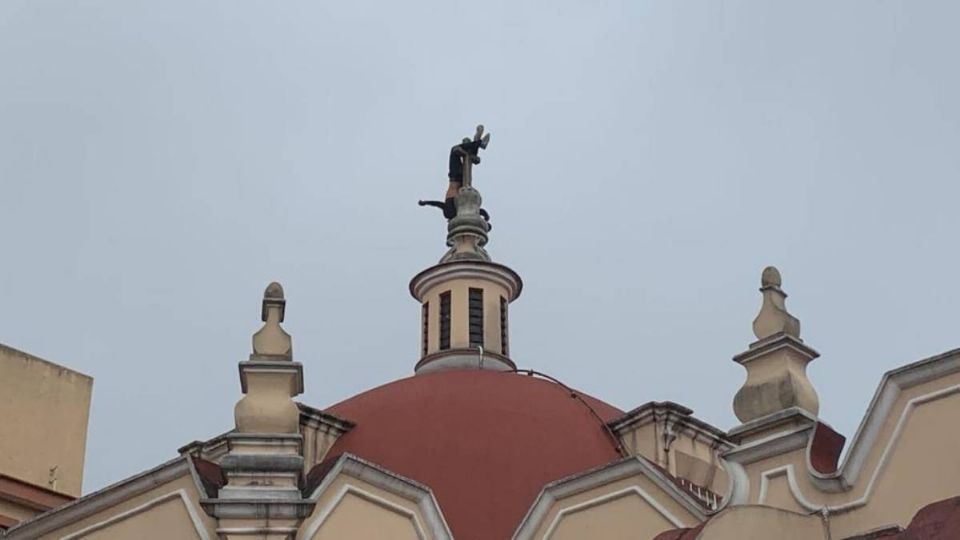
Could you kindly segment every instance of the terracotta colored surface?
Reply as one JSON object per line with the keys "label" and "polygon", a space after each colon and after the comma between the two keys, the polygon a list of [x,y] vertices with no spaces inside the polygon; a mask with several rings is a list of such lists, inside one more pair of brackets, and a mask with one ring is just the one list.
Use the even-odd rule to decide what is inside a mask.
{"label": "terracotta colored surface", "polygon": [[18,520],[12,518],[4,515],[0,514],[0,531],[10,528],[17,524]]}
{"label": "terracotta colored surface", "polygon": [[623,412],[591,397],[580,394],[600,416],[598,420],[582,402],[574,398],[560,385],[530,376],[489,371],[462,370],[419,375],[381,386],[330,407],[325,411],[354,422],[357,426],[338,440],[327,456],[351,453],[431,487],[454,536],[459,540],[494,540],[510,538],[545,483],[619,459],[618,452],[602,424],[621,416]]}
{"label": "terracotta colored surface", "polygon": [[898,540],[954,540],[960,538],[960,497],[955,497],[926,505],[914,517],[907,528],[901,533],[890,538]]}
{"label": "terracotta colored surface", "polygon": [[74,500],[74,497],[53,491],[46,488],[34,485],[15,478],[0,474],[0,499],[6,499],[40,511],[45,511]]}
{"label": "terracotta colored surface", "polygon": [[206,493],[208,497],[214,498],[218,496],[219,489],[226,485],[226,479],[219,465],[216,463],[197,457],[191,457],[192,461]]}
{"label": "terracotta colored surface", "polygon": [[825,424],[818,422],[815,429],[810,455],[811,466],[818,472],[822,474],[828,474],[836,472],[840,456],[845,443],[846,438]]}

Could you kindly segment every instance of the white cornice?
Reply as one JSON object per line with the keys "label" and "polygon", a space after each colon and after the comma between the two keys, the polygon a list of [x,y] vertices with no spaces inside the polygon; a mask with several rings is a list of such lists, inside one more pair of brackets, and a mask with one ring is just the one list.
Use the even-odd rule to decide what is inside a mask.
{"label": "white cornice", "polygon": [[412,296],[420,302],[426,291],[440,283],[455,279],[477,279],[490,281],[503,287],[507,292],[509,296],[508,300],[512,302],[521,294],[523,283],[518,274],[508,267],[497,263],[481,261],[455,261],[457,262],[442,263],[429,268],[419,273],[411,280],[409,288]]}
{"label": "white cornice", "polygon": [[[815,484],[826,491],[835,491],[847,489],[855,483],[862,472],[869,453],[877,443],[878,438],[900,395],[903,391],[938,378],[960,372],[960,349],[955,349],[890,371],[884,375],[859,427],[850,444],[849,449],[843,462],[833,474],[818,474],[809,464],[809,450],[808,454],[808,468]],[[898,427],[914,404],[921,403],[921,396],[911,401],[901,415]]]}
{"label": "white cornice", "polygon": [[105,528],[118,522],[148,511],[153,508],[169,501],[178,500],[184,505],[195,531],[201,540],[211,540],[210,536],[203,523],[197,508],[190,500],[183,488],[159,496],[136,507],[112,516],[107,519],[93,524],[73,533],[63,536],[59,540],[78,540],[94,532]]}
{"label": "white cornice", "polygon": [[[834,473],[818,473],[811,465],[811,454],[814,441],[812,426],[802,426],[737,448],[724,455],[725,465],[731,476],[731,486],[727,498],[731,504],[748,503],[749,482],[742,465],[804,448],[806,476],[820,492],[834,493],[848,491],[854,488],[864,473],[870,474],[861,497],[833,506],[816,503],[803,493],[794,465],[784,465],[760,472],[760,491],[757,495],[757,502],[762,504],[765,500],[770,480],[785,475],[791,495],[801,507],[811,512],[823,511],[831,513],[844,512],[860,507],[869,501],[880,475],[885,468],[915,408],[920,405],[960,393],[960,385],[953,385],[913,397],[905,403],[894,423],[894,428],[886,440],[879,439],[884,427],[889,424],[900,396],[904,391],[925,383],[960,372],[960,348],[889,371],[885,374],[850,445],[844,460]],[[869,471],[865,469],[867,461],[881,444],[882,448],[875,466]]]}
{"label": "white cornice", "polygon": [[[354,478],[377,487],[416,504],[426,523],[425,530],[416,515],[412,515],[408,510],[354,485],[345,486],[323,507],[318,509],[316,518],[307,518],[310,523],[301,538],[312,538],[335,507],[348,493],[353,493],[371,502],[411,517],[421,537],[439,540],[452,540],[453,536],[443,516],[438,503],[429,487],[391,472],[384,468],[346,452],[338,460],[319,485],[310,495],[310,502],[315,503],[326,492],[338,477],[345,476]],[[425,535],[423,531],[429,531],[429,535]]]}
{"label": "white cornice", "polygon": [[[619,480],[640,474],[651,481],[672,499],[693,515],[699,521],[706,520],[706,512],[697,500],[664,475],[661,471],[650,464],[643,457],[629,457],[605,466],[547,484],[542,490],[522,521],[513,537],[514,540],[530,540],[541,525],[555,503],[560,500]],[[614,496],[618,497],[629,494],[621,491],[609,494],[576,507],[580,510],[603,502]],[[660,503],[650,504],[677,527],[685,526],[682,521],[665,510]],[[648,502],[656,500],[637,486],[627,491],[635,492]],[[557,518],[550,525],[551,532],[556,526]]]}
{"label": "white cornice", "polygon": [[649,402],[628,412],[621,416],[607,423],[607,426],[619,436],[654,422],[663,421],[670,423],[674,429],[688,432],[694,438],[707,440],[722,451],[729,449],[735,446],[723,431],[692,415],[692,410],[672,402]]}
{"label": "white cornice", "polygon": [[21,523],[6,532],[5,540],[25,540],[32,539],[90,516],[186,475],[190,475],[200,495],[204,492],[198,478],[192,471],[192,465],[188,457],[178,457],[159,466],[70,502]]}

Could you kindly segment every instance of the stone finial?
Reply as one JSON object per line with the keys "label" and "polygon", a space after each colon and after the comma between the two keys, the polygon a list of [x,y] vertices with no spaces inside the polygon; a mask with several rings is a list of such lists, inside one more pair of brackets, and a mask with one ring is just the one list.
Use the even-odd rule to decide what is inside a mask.
{"label": "stone finial", "polygon": [[491,261],[490,257],[484,248],[488,241],[489,225],[480,213],[482,199],[479,191],[472,187],[462,187],[456,197],[457,215],[449,221],[447,243],[450,248],[446,254],[442,257],[440,262],[445,262],[461,260],[472,260]]}
{"label": "stone finial", "polygon": [[761,278],[761,286],[760,290],[763,294],[763,299],[760,311],[753,322],[753,331],[759,341],[779,333],[783,333],[800,339],[800,321],[788,312],[785,305],[786,293],[781,289],[782,279],[779,271],[774,266],[768,266],[763,271]]}
{"label": "stone finial", "polygon": [[800,337],[800,321],[787,312],[785,304],[786,294],[781,288],[782,280],[778,270],[771,266],[764,269],[761,279],[762,305],[759,313],[753,323],[753,330],[758,340],[749,345],[749,349],[733,358],[747,369],[747,380],[734,398],[734,409],[737,416],[744,424],[795,408],[814,416],[818,413],[819,403],[815,390],[806,373],[806,365],[820,355],[815,350],[804,344]]}
{"label": "stone finial", "polygon": [[282,286],[276,282],[272,282],[266,288],[262,302],[261,319],[265,324],[253,337],[253,356],[274,357],[280,357],[288,360],[292,359],[292,338],[279,324],[284,321],[286,303]]}
{"label": "stone finial", "polygon": [[241,388],[245,395],[235,406],[236,427],[238,433],[296,433],[298,429],[298,409],[292,397],[303,392],[302,371],[300,364],[292,361],[292,339],[279,324],[284,320],[285,302],[283,288],[278,282],[268,284],[263,297],[261,315],[264,325],[253,336],[253,353],[247,361],[240,363]]}

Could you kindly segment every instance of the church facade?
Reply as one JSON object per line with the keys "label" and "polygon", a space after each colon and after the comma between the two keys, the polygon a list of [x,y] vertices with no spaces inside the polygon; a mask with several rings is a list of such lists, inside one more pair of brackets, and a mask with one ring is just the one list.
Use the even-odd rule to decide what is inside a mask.
{"label": "church facade", "polygon": [[[262,328],[254,335],[250,357],[238,363],[242,397],[235,406],[235,426],[224,434],[183,446],[174,459],[103,489],[78,498],[87,409],[83,409],[82,430],[64,436],[68,455],[46,457],[0,475],[0,539],[155,539],[246,540],[407,539],[519,540],[634,539],[665,540],[960,539],[960,349],[914,362],[883,375],[858,431],[848,441],[818,417],[819,399],[805,369],[819,354],[801,338],[800,321],[787,310],[781,274],[770,266],[760,276],[762,305],[752,325],[756,340],[733,358],[748,374],[743,387],[730,389],[731,403],[741,424],[726,432],[695,417],[690,409],[674,402],[648,402],[626,412],[517,363],[510,350],[510,305],[522,294],[522,278],[509,267],[493,261],[486,249],[489,227],[469,174],[479,146],[480,130],[472,146],[458,154],[466,171],[456,190],[443,259],[413,277],[409,291],[420,307],[421,354],[411,377],[387,383],[323,409],[295,401],[304,388],[304,366],[293,358],[291,337],[283,328],[286,298],[280,284],[269,284],[261,303]],[[6,420],[31,397],[2,401]],[[75,399],[89,407],[89,387],[82,379]],[[51,485],[48,468],[54,462],[62,464],[61,481]],[[14,374],[5,356],[0,373]],[[45,503],[24,501],[28,491]]]}

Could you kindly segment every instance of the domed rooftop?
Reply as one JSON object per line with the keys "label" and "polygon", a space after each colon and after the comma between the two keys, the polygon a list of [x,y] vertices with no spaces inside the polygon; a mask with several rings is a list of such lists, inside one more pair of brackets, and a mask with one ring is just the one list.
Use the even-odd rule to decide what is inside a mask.
{"label": "domed rooftop", "polygon": [[328,408],[328,412],[357,424],[337,441],[327,456],[351,453],[430,487],[456,539],[481,540],[510,538],[543,486],[550,482],[619,459],[618,447],[603,424],[623,414],[621,410],[579,392],[573,397],[570,390],[555,382],[522,374],[484,370],[458,370],[421,374],[375,388]]}

